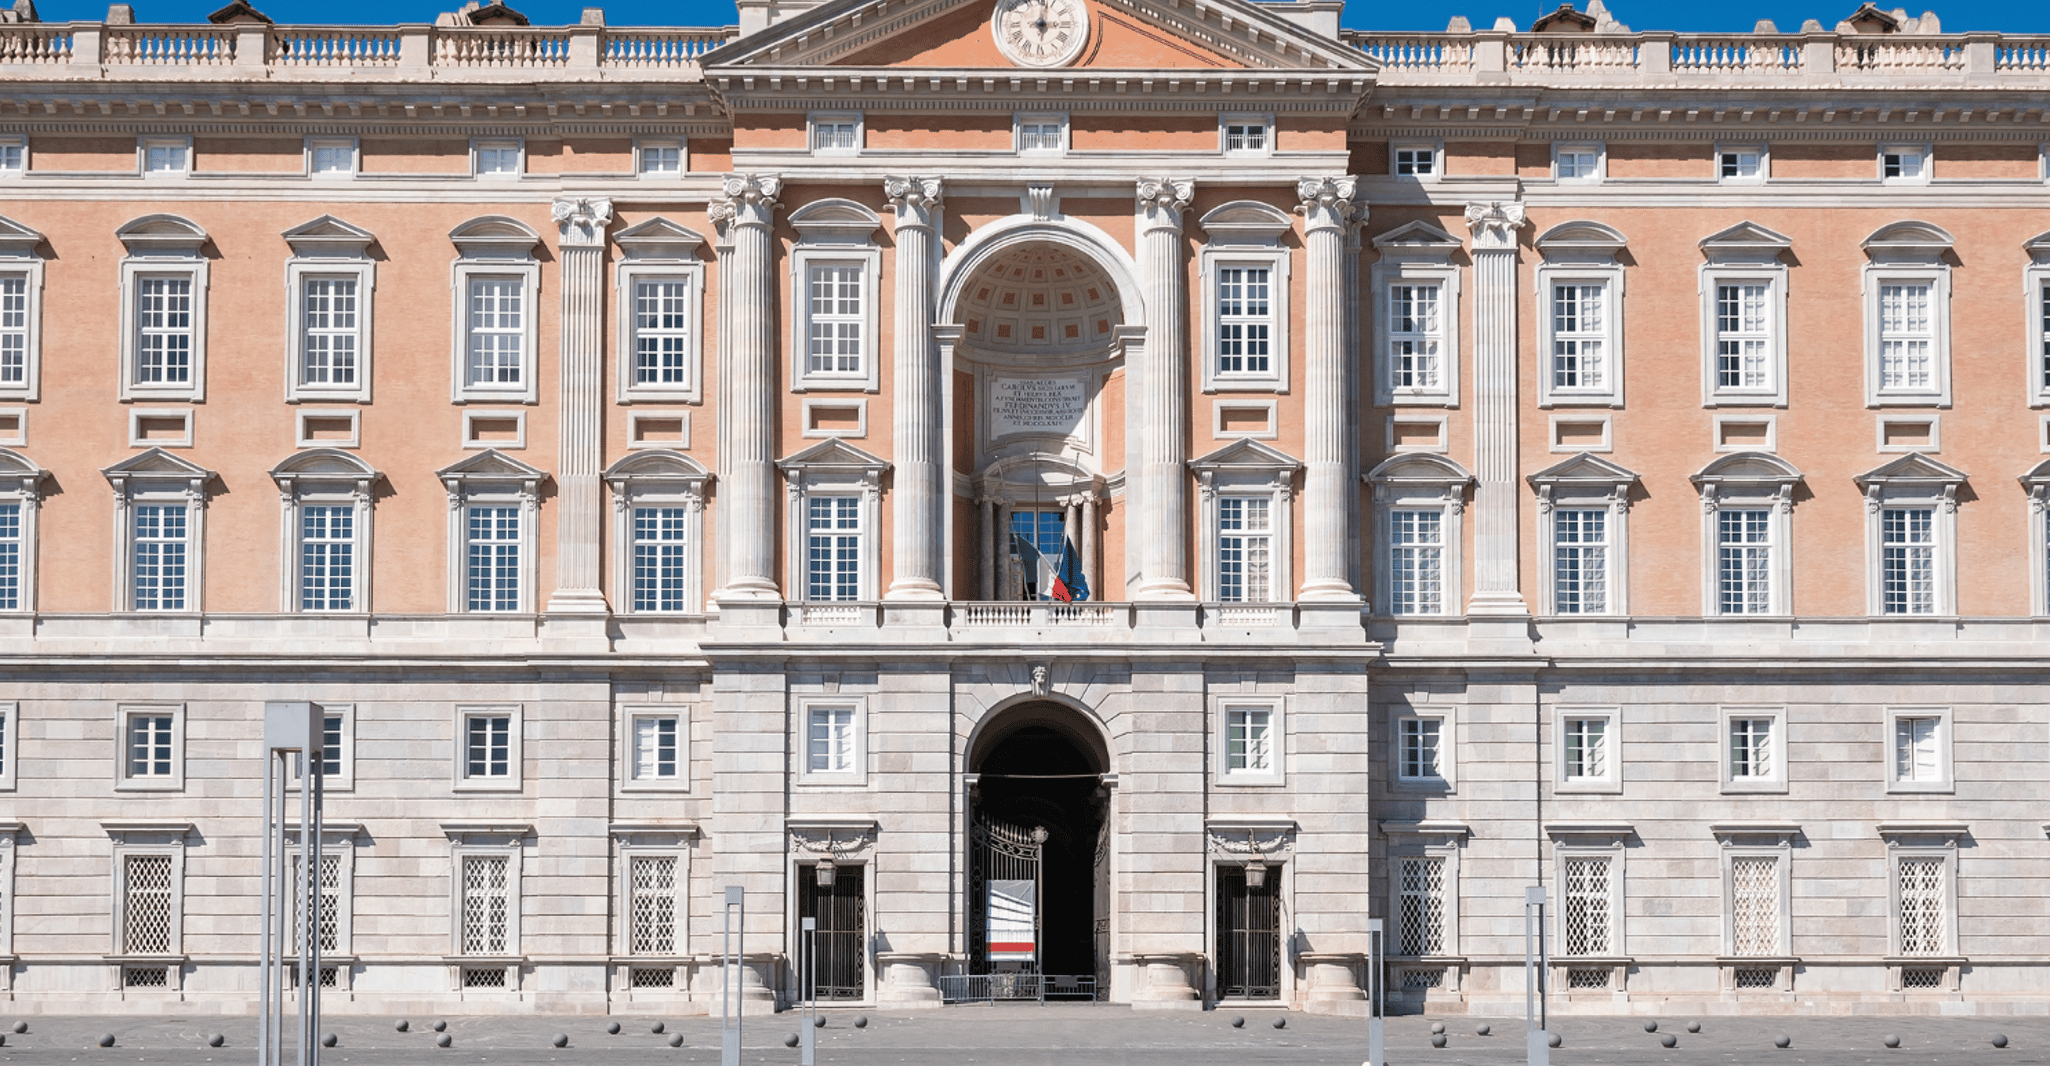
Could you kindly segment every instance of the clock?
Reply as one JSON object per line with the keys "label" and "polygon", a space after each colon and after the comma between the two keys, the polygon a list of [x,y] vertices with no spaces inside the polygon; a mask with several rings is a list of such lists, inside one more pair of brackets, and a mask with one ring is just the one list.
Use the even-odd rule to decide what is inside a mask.
{"label": "clock", "polygon": [[1088,38],[1088,12],[1083,0],[999,0],[990,23],[998,48],[1009,58],[1021,66],[1054,67],[1068,64],[1078,57]]}

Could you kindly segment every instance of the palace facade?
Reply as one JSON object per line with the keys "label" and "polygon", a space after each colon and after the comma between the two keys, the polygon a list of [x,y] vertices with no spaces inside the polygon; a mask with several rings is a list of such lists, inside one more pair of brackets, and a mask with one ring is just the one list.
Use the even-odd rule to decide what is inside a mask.
{"label": "palace facade", "polygon": [[[21,0],[0,29],[0,995],[16,1013],[253,1010],[265,701],[312,701],[326,718],[321,942],[328,1011],[716,1012],[727,887],[745,890],[745,997],[759,1011],[807,997],[893,1009],[1036,990],[1162,1009],[1234,1004],[1359,1013],[1378,919],[1396,1009],[1512,1013],[1521,1008],[1525,888],[1545,888],[1559,1012],[2023,1012],[2050,993],[2050,707],[2050,231],[2050,39],[1965,32],[1867,5],[1839,24],[1713,35],[1631,30],[1600,7],[1426,35],[1341,31],[1339,0],[742,0],[737,30],[534,25],[501,3],[398,26],[279,26],[240,0],[203,25],[44,22]],[[803,919],[819,925],[816,981],[801,967]]]}

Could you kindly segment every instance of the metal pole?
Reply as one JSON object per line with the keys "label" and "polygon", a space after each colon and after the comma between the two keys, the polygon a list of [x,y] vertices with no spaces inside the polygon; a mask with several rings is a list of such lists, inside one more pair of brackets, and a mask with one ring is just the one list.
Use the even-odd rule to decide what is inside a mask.
{"label": "metal pole", "polygon": [[260,907],[259,1010],[259,1066],[272,1066],[275,1034],[271,1026],[272,1012],[277,980],[274,970],[274,925],[273,900],[275,891],[273,839],[278,831],[274,811],[278,755],[266,746],[263,789],[262,839],[262,898]]}
{"label": "metal pole", "polygon": [[722,987],[721,991],[722,1025],[721,1066],[740,1066],[742,1026],[735,1008],[735,985],[740,980],[739,967],[735,965],[735,912],[739,910],[741,921],[740,946],[744,952],[744,889],[739,886],[727,886],[724,891],[724,910],[722,920]]}
{"label": "metal pole", "polygon": [[1547,1030],[1546,1001],[1548,964],[1546,942],[1546,892],[1542,885],[1526,887],[1525,910],[1527,1063],[1531,1066],[1549,1066],[1549,1034]]}
{"label": "metal pole", "polygon": [[312,911],[310,895],[312,865],[317,859],[317,845],[311,845],[308,839],[312,826],[311,750],[302,749],[299,756],[301,761],[300,788],[298,898],[294,916],[296,941],[298,946],[298,993],[296,1007],[299,1036],[297,1065],[311,1066],[311,1050],[315,1043],[311,1029],[312,1020],[308,1008],[308,985],[314,979],[308,969],[311,958],[309,947],[310,934],[308,918]]}
{"label": "metal pole", "polygon": [[1382,919],[1368,919],[1367,928],[1369,949],[1366,960],[1369,1008],[1368,1023],[1368,1055],[1366,1066],[1385,1066],[1384,1009],[1382,969],[1384,952],[1384,928]]}
{"label": "metal pole", "polygon": [[816,990],[817,956],[816,952],[817,934],[816,917],[804,917],[801,922],[801,932],[804,942],[805,959],[801,979],[804,983],[806,1009],[803,1016],[801,1043],[800,1066],[814,1066],[816,1054],[817,1005]]}
{"label": "metal pole", "polygon": [[307,757],[309,776],[301,785],[311,790],[311,842],[308,848],[311,858],[306,926],[303,935],[310,948],[311,965],[304,975],[304,984],[310,1018],[307,1058],[302,1060],[303,1066],[318,1066],[322,987],[322,957],[320,939],[322,912],[321,894],[324,862],[324,734],[313,738],[323,746],[311,749]]}

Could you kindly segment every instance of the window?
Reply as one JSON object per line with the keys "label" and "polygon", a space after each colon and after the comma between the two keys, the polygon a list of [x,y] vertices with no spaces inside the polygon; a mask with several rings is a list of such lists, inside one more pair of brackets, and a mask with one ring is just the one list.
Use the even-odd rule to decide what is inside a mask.
{"label": "window", "polygon": [[1608,511],[1604,509],[1564,509],[1553,512],[1553,610],[1559,614],[1608,614],[1608,550],[1609,546]]}
{"label": "window", "polygon": [[27,172],[28,166],[28,145],[25,137],[0,137],[0,176],[17,175]]}
{"label": "window", "polygon": [[302,282],[300,323],[302,359],[300,373],[301,384],[316,387],[353,387],[358,379],[357,347],[363,331],[358,311],[359,283],[355,277],[309,277]]}
{"label": "window", "polygon": [[[353,788],[353,768],[354,746],[353,735],[354,707],[347,704],[322,704],[321,708],[323,729],[320,766],[324,790],[346,790]],[[304,769],[303,756],[295,756],[292,762],[288,787],[296,788],[303,779]]]}
{"label": "window", "polygon": [[0,611],[16,611],[24,609],[24,551],[25,537],[23,521],[25,506],[23,502],[0,502]]}
{"label": "window", "polygon": [[860,599],[863,546],[860,499],[852,496],[819,496],[807,500],[807,574],[804,599],[812,601],[852,601]]}
{"label": "window", "polygon": [[1045,114],[1019,114],[1014,116],[1015,143],[1018,153],[1056,154],[1068,150],[1069,127],[1068,116],[1064,113]]}
{"label": "window", "polygon": [[535,541],[539,484],[547,475],[494,449],[487,449],[438,472],[450,497],[449,518],[450,612],[531,612],[533,608]]}
{"label": "window", "polygon": [[1217,598],[1222,602],[1267,602],[1275,598],[1272,583],[1272,536],[1271,499],[1256,497],[1230,497],[1218,499],[1218,575]]}
{"label": "window", "polygon": [[1390,611],[1398,615],[1418,614],[1431,615],[1446,613],[1443,591],[1443,552],[1444,542],[1443,515],[1438,511],[1404,509],[1392,512],[1389,517],[1391,533],[1389,571],[1391,575]]}
{"label": "window", "polygon": [[1869,261],[1863,269],[1866,304],[1867,406],[1894,404],[1943,405],[1950,403],[1949,268],[1943,257],[1954,243],[1948,234],[1924,222],[1903,222],[1884,227],[1863,242]]}
{"label": "window", "polygon": [[696,608],[686,598],[687,574],[692,564],[689,537],[690,511],[683,507],[638,507],[631,510],[633,530],[633,587],[632,610],[636,612],[687,612]]}
{"label": "window", "polygon": [[854,154],[859,153],[864,141],[863,116],[858,113],[815,113],[810,116],[810,148],[814,154]]}
{"label": "window", "polygon": [[1426,181],[1435,180],[1440,173],[1440,158],[1441,146],[1436,143],[1424,144],[1406,144],[1398,142],[1391,147],[1392,159],[1391,171],[1395,177]]}
{"label": "window", "polygon": [[1220,121],[1224,154],[1231,155],[1265,156],[1273,150],[1273,119],[1271,115],[1222,115]]}
{"label": "window", "polygon": [[1407,957],[1446,956],[1448,940],[1446,860],[1440,856],[1397,858],[1395,863],[1397,887],[1395,955]]}
{"label": "window", "polygon": [[1952,919],[1949,906],[1949,872],[1946,857],[1941,855],[1901,854],[1894,858],[1898,957],[1940,957],[1948,955]]}
{"label": "window", "polygon": [[[1792,838],[1799,828],[1791,825],[1719,825],[1714,830],[1722,845],[1722,872],[1725,904],[1724,955],[1747,959],[1780,959],[1788,955],[1790,917],[1788,888]],[[1782,987],[1780,968],[1755,964],[1727,966],[1731,973],[1730,985],[1736,990],[1751,988],[1774,989]]]}
{"label": "window", "polygon": [[512,953],[514,901],[510,892],[511,882],[508,871],[512,859],[503,855],[466,855],[461,858],[461,923],[460,938],[461,954],[475,956],[504,956]]}
{"label": "window", "polygon": [[206,341],[206,296],[208,265],[201,249],[209,237],[186,220],[158,214],[136,220],[116,231],[129,251],[122,261],[122,400],[150,397],[203,400]]}
{"label": "window", "polygon": [[686,909],[687,885],[680,873],[681,859],[674,855],[629,855],[628,860],[627,950],[629,954],[640,956],[674,956],[680,954],[682,919]]}
{"label": "window", "polygon": [[1553,154],[1555,179],[1561,182],[1598,182],[1605,176],[1606,158],[1603,144],[1555,144]]}
{"label": "window", "polygon": [[852,376],[863,374],[867,317],[864,305],[865,285],[864,272],[861,264],[815,264],[809,268],[807,282],[807,328],[808,348],[807,375],[819,377]]}
{"label": "window", "polygon": [[497,178],[518,178],[524,171],[524,159],[523,142],[516,140],[480,140],[473,142],[474,162],[475,176]]}
{"label": "window", "polygon": [[1951,712],[1945,708],[1890,708],[1886,715],[1890,749],[1889,792],[1949,792],[1952,788],[1951,737]]}
{"label": "window", "polygon": [[[40,508],[38,504],[47,472],[16,453],[0,448],[0,612],[33,610],[36,603],[35,588],[37,528]],[[7,775],[5,760],[0,758],[0,778]]]}
{"label": "window", "polygon": [[371,310],[375,270],[367,248],[376,240],[372,233],[328,215],[285,231],[283,235],[294,252],[287,264],[288,401],[340,401],[367,402],[370,398]]}
{"label": "window", "polygon": [[1576,391],[1597,392],[1607,389],[1609,373],[1608,287],[1600,284],[1561,284],[1553,286],[1551,300],[1552,340],[1551,382],[1554,395]]}
{"label": "window", "polygon": [[458,788],[520,789],[522,780],[521,722],[517,709],[505,707],[464,707],[457,710],[459,756],[457,782]]}
{"label": "window", "polygon": [[459,403],[478,400],[536,402],[539,394],[534,358],[537,348],[538,264],[532,255],[539,239],[530,228],[513,220],[485,218],[463,224],[451,235],[460,252],[455,264],[454,369],[452,400]]}
{"label": "window", "polygon": [[136,372],[138,385],[185,385],[191,383],[194,317],[194,289],[192,277],[184,275],[145,275],[138,278],[136,313]]}
{"label": "window", "polygon": [[1767,149],[1762,146],[1719,146],[1716,153],[1718,180],[1725,183],[1747,183],[1764,181],[1768,175]]}
{"label": "window", "polygon": [[522,561],[521,509],[516,506],[473,506],[466,509],[467,534],[467,610],[473,612],[511,612],[520,610],[523,600],[521,593]]}
{"label": "window", "polygon": [[28,369],[31,334],[30,317],[29,277],[25,274],[0,274],[0,388],[18,387],[26,382]]}
{"label": "window", "polygon": [[115,492],[115,542],[118,563],[115,611],[183,612],[201,610],[205,499],[214,474],[156,447],[101,471]]}
{"label": "window", "polygon": [[1378,546],[1374,557],[1382,614],[1398,616],[1455,614],[1461,611],[1461,530],[1465,488],[1472,476],[1447,457],[1426,453],[1403,453],[1386,460],[1366,476],[1374,488],[1374,505],[1371,509]]}
{"label": "window", "polygon": [[1219,378],[1235,375],[1266,376],[1271,373],[1270,346],[1273,323],[1273,306],[1270,294],[1270,270],[1263,267],[1219,267],[1216,278],[1217,371]]}
{"label": "window", "polygon": [[688,785],[689,732],[687,716],[674,710],[634,709],[628,713],[628,742],[626,788],[682,788]]}
{"label": "window", "polygon": [[1776,709],[1744,708],[1726,709],[1722,712],[1724,792],[1763,791],[1786,792],[1786,744],[1783,728],[1783,714]]}
{"label": "window", "polygon": [[1621,785],[1621,756],[1618,733],[1618,712],[1613,708],[1584,708],[1562,707],[1557,712],[1558,787],[1560,791],[1616,791]]}
{"label": "window", "polygon": [[1760,393],[1771,389],[1775,376],[1772,355],[1776,322],[1772,311],[1776,304],[1771,283],[1764,281],[1717,283],[1715,294],[1716,392],[1721,393]]}
{"label": "window", "polygon": [[1720,511],[1718,515],[1718,614],[1772,614],[1773,542],[1770,510],[1746,508]]}
{"label": "window", "polygon": [[672,389],[688,387],[694,383],[695,349],[694,343],[695,307],[695,284],[684,277],[636,280],[633,291],[633,384],[635,388]]}
{"label": "window", "polygon": [[1544,260],[1537,270],[1538,290],[1547,312],[1540,317],[1540,349],[1546,361],[1539,375],[1541,404],[1596,403],[1621,406],[1623,397],[1622,309],[1624,274],[1618,257],[1625,247],[1624,235],[1605,225],[1588,221],[1566,222],[1545,232],[1535,242]]}
{"label": "window", "polygon": [[1218,740],[1220,756],[1219,775],[1225,784],[1280,784],[1282,777],[1282,715],[1278,702],[1227,701],[1217,705],[1218,723],[1222,733]]}
{"label": "window", "polygon": [[356,506],[350,505],[310,505],[299,508],[301,531],[299,558],[300,609],[307,611],[356,611],[355,582],[356,535],[354,524]]}
{"label": "window", "polygon": [[310,138],[307,142],[307,170],[311,176],[323,178],[345,178],[353,176],[357,170],[357,141],[353,138]]}
{"label": "window", "polygon": [[1451,259],[1463,249],[1463,243],[1441,230],[1418,221],[1372,239],[1382,258],[1370,269],[1377,307],[1375,393],[1377,404],[1427,404],[1451,407],[1458,403],[1460,271]]}
{"label": "window", "polygon": [[[346,897],[343,890],[345,855],[340,850],[316,849],[316,899],[318,910],[317,943],[324,961],[345,952],[348,941],[343,932],[347,924]],[[295,831],[289,831],[292,838],[288,844],[287,869],[284,886],[286,915],[297,916],[301,909],[299,894],[301,861]],[[300,951],[298,922],[288,917],[285,949],[289,955]],[[334,982],[323,972],[321,984],[325,987],[334,987]]]}
{"label": "window", "polygon": [[355,456],[326,448],[297,454],[270,471],[284,499],[286,539],[283,556],[288,561],[280,606],[287,611],[324,612],[355,612],[368,610],[368,552],[372,489],[383,476]]}
{"label": "window", "polygon": [[1931,153],[1929,144],[1915,145],[1886,145],[1881,147],[1879,153],[1881,177],[1884,182],[1906,184],[1926,184],[1931,178]]}
{"label": "window", "polygon": [[[1197,544],[1205,563],[1202,577],[1207,597],[1222,603],[1270,603],[1292,599],[1290,552],[1292,484],[1301,464],[1265,443],[1243,438],[1190,463],[1201,486],[1202,524]],[[1057,532],[1053,547],[1058,552],[1061,543]]]}
{"label": "window", "polygon": [[807,772],[812,773],[849,773],[853,771],[855,710],[851,707],[812,707],[809,716],[807,751]]}
{"label": "window", "polygon": [[131,854],[121,856],[122,913],[120,954],[134,956],[171,955],[178,940],[173,856],[166,854]]}
{"label": "window", "polygon": [[1746,221],[1703,239],[1699,244],[1706,261],[1701,268],[1702,315],[1704,346],[1704,405],[1733,404],[1785,404],[1787,268],[1781,258],[1792,240]]}
{"label": "window", "polygon": [[1199,251],[1200,288],[1206,325],[1203,335],[1203,387],[1206,391],[1233,390],[1280,391],[1288,386],[1287,296],[1289,287],[1289,256],[1279,241],[1291,228],[1290,218],[1275,207],[1251,201],[1231,201],[1206,213],[1199,222],[1209,238]]}
{"label": "window", "polygon": [[188,504],[141,504],[132,508],[133,522],[131,585],[131,609],[137,611],[187,611]]}
{"label": "window", "polygon": [[703,611],[702,579],[704,486],[710,475],[692,459],[666,448],[630,454],[613,464],[604,475],[622,509],[616,512],[614,558],[618,575],[614,604],[633,613],[697,614]]}
{"label": "window", "polygon": [[40,233],[0,217],[0,397],[33,400],[39,398],[40,344],[41,339],[40,318],[44,261],[38,251],[44,239]]}
{"label": "window", "polygon": [[699,235],[660,216],[619,232],[614,238],[622,253],[617,276],[620,309],[618,401],[623,402],[697,402],[700,398],[701,343],[700,338],[703,275],[698,256],[704,242]]}
{"label": "window", "polygon": [[874,347],[880,328],[877,306],[877,275],[880,269],[880,252],[872,236],[882,222],[871,210],[851,201],[827,200],[807,205],[790,215],[800,237],[792,250],[793,336],[804,340],[792,345],[794,383],[799,391],[818,388],[875,390],[879,385],[879,362]]}
{"label": "window", "polygon": [[1442,747],[1448,719],[1436,716],[1411,715],[1400,717],[1397,723],[1397,741],[1398,779],[1405,782],[1443,784],[1450,781]]}
{"label": "window", "polygon": [[117,788],[145,790],[180,790],[184,782],[184,707],[172,705],[122,706],[117,715],[119,761]]}
{"label": "window", "polygon": [[140,140],[138,147],[139,161],[143,175],[153,177],[174,177],[187,175],[191,169],[191,141],[189,137],[145,137]]}
{"label": "window", "polygon": [[1793,487],[1801,478],[1800,472],[1774,455],[1750,451],[1732,453],[1714,461],[1693,477],[1703,503],[1704,613],[1711,615],[1783,615],[1789,613],[1791,558],[1789,534]]}
{"label": "window", "polygon": [[1867,493],[1867,539],[1871,571],[1868,581],[1869,611],[1880,616],[1955,615],[1955,581],[1956,497],[1966,475],[1919,452],[1912,452],[1854,479]]}
{"label": "window", "polygon": [[[0,791],[13,790],[16,781],[17,741],[19,714],[19,704],[12,702],[0,703]],[[11,898],[8,892],[11,876],[12,832],[0,831],[0,934],[4,934],[8,928],[5,920],[11,911],[6,902]],[[4,948],[7,942],[0,938],[0,948]]]}
{"label": "window", "polygon": [[1884,614],[1931,614],[1935,612],[1935,549],[1933,527],[1934,508],[1887,508],[1880,511],[1882,567],[1881,607]]}
{"label": "window", "polygon": [[1616,879],[1613,875],[1613,860],[1607,856],[1566,855],[1561,860],[1561,886],[1559,911],[1562,930],[1560,953],[1565,956],[1606,957],[1616,954],[1614,930]]}
{"label": "window", "polygon": [[643,178],[674,178],[684,173],[686,154],[684,142],[680,140],[643,139],[636,142],[636,172]]}

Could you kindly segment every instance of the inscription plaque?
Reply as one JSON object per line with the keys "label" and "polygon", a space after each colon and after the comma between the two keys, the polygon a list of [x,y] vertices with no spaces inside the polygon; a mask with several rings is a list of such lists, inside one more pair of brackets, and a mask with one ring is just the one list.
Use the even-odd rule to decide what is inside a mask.
{"label": "inscription plaque", "polygon": [[992,379],[989,388],[989,433],[992,438],[1025,435],[1076,437],[1081,435],[1083,421],[1087,414],[1087,389],[1083,380],[1068,378],[1019,378],[997,377]]}

